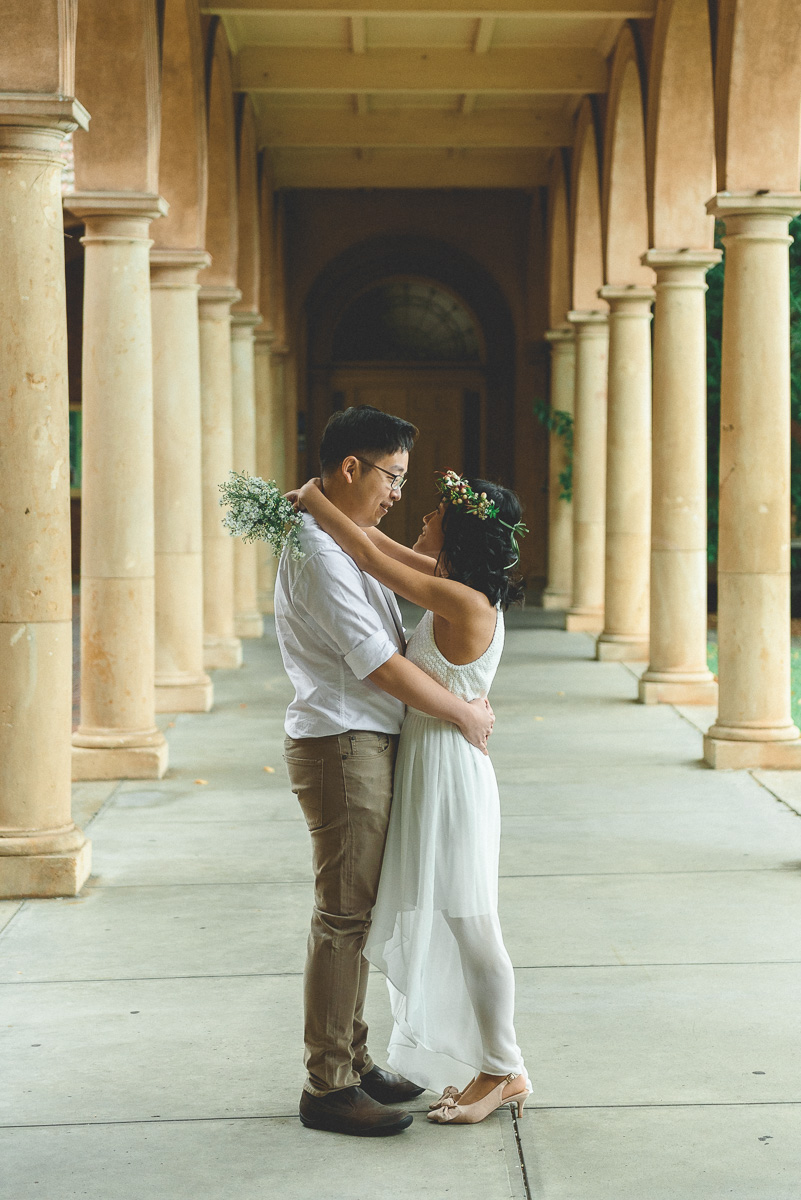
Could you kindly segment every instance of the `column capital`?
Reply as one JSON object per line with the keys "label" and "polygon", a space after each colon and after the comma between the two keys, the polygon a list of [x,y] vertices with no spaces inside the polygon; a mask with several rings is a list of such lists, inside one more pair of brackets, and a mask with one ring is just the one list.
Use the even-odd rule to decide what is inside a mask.
{"label": "column capital", "polygon": [[652,248],[640,257],[642,264],[651,267],[658,272],[662,270],[680,270],[706,273],[712,267],[718,264],[722,258],[722,251],[714,248],[704,249],[692,249],[688,248],[674,249],[658,249]]}
{"label": "column capital", "polygon": [[211,264],[211,255],[202,248],[167,248],[155,245],[150,252],[150,267],[204,270]]}
{"label": "column capital", "polygon": [[199,271],[209,266],[212,257],[205,251],[200,249],[184,249],[155,247],[150,250],[150,275],[151,287],[162,290],[191,288],[197,290],[198,286],[197,277]]}
{"label": "column capital", "polygon": [[64,136],[77,128],[88,129],[90,117],[83,105],[76,98],[43,93],[24,93],[0,92],[0,146],[7,147],[38,149],[57,149]]}
{"label": "column capital", "polygon": [[271,351],[275,340],[275,332],[271,329],[262,327],[254,329],[254,343],[256,348],[263,348]]}
{"label": "column capital", "polygon": [[543,336],[545,341],[556,347],[565,343],[572,343],[575,339],[575,329],[568,327],[561,327],[545,331]]}
{"label": "column capital", "polygon": [[232,336],[238,337],[243,339],[252,338],[256,326],[260,324],[262,320],[261,314],[257,312],[242,310],[232,310],[231,314]]}
{"label": "column capital", "polygon": [[705,208],[709,214],[726,221],[733,217],[770,217],[788,220],[801,213],[801,192],[783,193],[766,191],[752,192],[719,192],[708,201]]}
{"label": "column capital", "polygon": [[201,285],[198,294],[198,301],[201,313],[210,318],[229,318],[231,305],[241,298],[241,292],[233,286],[209,286]]}
{"label": "column capital", "polygon": [[651,287],[633,284],[624,286],[610,285],[605,285],[598,290],[599,297],[607,301],[615,314],[620,315],[628,306],[637,310],[647,310],[643,312],[632,312],[631,315],[651,315],[648,311],[656,296],[655,290]]}
{"label": "column capital", "polygon": [[74,192],[63,197],[63,204],[74,216],[84,219],[90,219],[95,217],[142,221],[151,221],[167,215],[169,204],[164,198],[156,194],[127,191],[96,191]]}
{"label": "column capital", "polygon": [[568,320],[574,327],[577,338],[604,338],[608,336],[608,313],[600,310],[570,310],[567,315]]}

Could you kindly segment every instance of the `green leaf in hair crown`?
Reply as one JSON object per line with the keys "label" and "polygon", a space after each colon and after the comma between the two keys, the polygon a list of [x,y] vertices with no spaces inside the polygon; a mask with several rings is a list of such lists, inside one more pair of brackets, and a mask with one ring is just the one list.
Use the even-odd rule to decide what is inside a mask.
{"label": "green leaf in hair crown", "polygon": [[266,481],[243,472],[230,471],[228,480],[218,485],[221,493],[220,505],[228,509],[222,520],[223,526],[234,536],[241,536],[245,542],[267,541],[278,557],[286,545],[292,557],[299,560],[303,556],[298,536],[298,527],[302,525],[302,518],[274,481]]}
{"label": "green leaf in hair crown", "polygon": [[475,515],[481,520],[494,519],[510,531],[510,541],[515,557],[506,569],[514,566],[519,559],[518,537],[524,536],[530,531],[521,520],[514,525],[510,525],[499,517],[499,507],[488,497],[486,492],[476,493],[465,479],[451,469],[438,475],[436,484],[443,497],[450,503],[468,513]]}

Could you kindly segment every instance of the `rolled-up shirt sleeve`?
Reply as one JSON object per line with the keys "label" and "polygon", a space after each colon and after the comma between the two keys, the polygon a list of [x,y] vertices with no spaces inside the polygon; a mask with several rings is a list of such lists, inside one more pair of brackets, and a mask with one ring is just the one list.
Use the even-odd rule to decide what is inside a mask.
{"label": "rolled-up shirt sleeve", "polygon": [[319,552],[307,561],[295,583],[294,594],[296,608],[324,641],[340,653],[353,674],[361,680],[383,665],[399,648],[388,634],[365,592],[363,578],[355,563],[345,555]]}

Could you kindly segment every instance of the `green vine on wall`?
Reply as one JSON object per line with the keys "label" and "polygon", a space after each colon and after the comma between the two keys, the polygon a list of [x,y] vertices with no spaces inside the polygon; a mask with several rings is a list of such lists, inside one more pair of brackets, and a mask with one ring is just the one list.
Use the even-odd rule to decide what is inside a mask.
{"label": "green vine on wall", "polygon": [[539,423],[563,440],[565,452],[565,467],[559,474],[558,479],[560,486],[560,499],[567,501],[572,501],[573,449],[573,432],[574,420],[572,414],[563,410],[553,410],[547,402],[537,397],[534,402],[534,414]]}

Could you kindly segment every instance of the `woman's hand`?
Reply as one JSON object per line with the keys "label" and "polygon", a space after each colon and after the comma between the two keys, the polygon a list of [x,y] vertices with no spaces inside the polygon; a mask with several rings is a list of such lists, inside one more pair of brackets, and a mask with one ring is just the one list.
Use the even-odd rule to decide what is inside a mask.
{"label": "woman's hand", "polygon": [[323,492],[322,480],[318,477],[314,477],[302,485],[298,492],[298,502],[300,506],[307,507],[307,502],[310,496],[313,496],[315,492]]}

